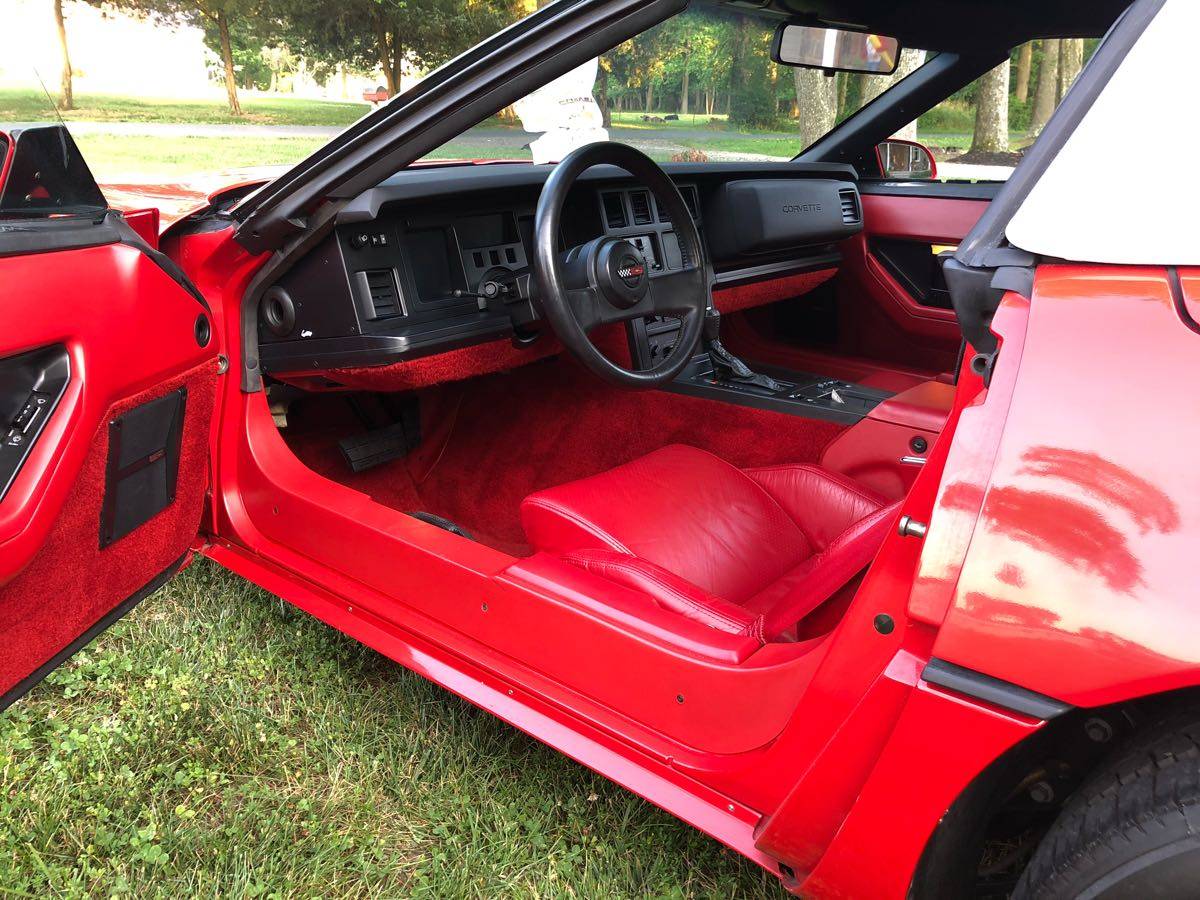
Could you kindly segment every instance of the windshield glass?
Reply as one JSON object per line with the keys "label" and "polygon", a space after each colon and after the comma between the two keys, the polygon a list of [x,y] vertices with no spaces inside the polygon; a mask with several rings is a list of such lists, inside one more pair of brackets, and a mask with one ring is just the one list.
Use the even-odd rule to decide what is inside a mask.
{"label": "windshield glass", "polygon": [[875,97],[923,64],[929,54],[919,50],[903,50],[897,70],[891,75],[839,73],[828,77],[822,71],[776,65],[769,57],[776,19],[698,8],[676,16],[551,82],[429,154],[427,159],[507,159],[554,163],[573,148],[599,140],[614,140],[637,147],[658,161],[704,162],[786,160],[795,156]]}

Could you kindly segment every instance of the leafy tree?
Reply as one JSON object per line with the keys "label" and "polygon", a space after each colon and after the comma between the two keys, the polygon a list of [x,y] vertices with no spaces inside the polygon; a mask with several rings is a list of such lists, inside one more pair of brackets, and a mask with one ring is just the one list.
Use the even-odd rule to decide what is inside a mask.
{"label": "leafy tree", "polygon": [[[268,0],[87,0],[97,5],[105,4],[138,15],[165,23],[183,23],[203,27],[209,46],[215,48],[221,60],[229,110],[232,115],[242,115],[238,92],[232,33],[234,29],[250,31],[254,22],[263,27],[259,34],[265,34],[272,20],[266,7]],[[259,47],[266,40],[260,37]]]}
{"label": "leafy tree", "polygon": [[775,106],[769,70],[769,32],[765,32],[746,16],[740,16],[735,19],[730,78],[730,99],[729,122],[737,127],[766,128],[775,123]]}
{"label": "leafy tree", "polygon": [[524,7],[516,0],[344,0],[334,4],[316,4],[303,0],[276,0],[283,38],[294,50],[318,60],[342,62],[360,70],[382,69],[388,90],[393,96],[401,91],[402,72],[406,65],[421,70],[433,69],[519,17]]}

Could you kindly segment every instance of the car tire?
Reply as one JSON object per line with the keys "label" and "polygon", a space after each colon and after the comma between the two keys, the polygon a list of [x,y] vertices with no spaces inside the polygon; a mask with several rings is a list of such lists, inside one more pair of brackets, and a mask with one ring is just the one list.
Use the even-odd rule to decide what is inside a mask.
{"label": "car tire", "polygon": [[1073,795],[1038,847],[1012,895],[1020,900],[1063,900],[1067,898],[1154,898],[1164,900],[1200,897],[1200,710],[1191,710],[1136,734]]}

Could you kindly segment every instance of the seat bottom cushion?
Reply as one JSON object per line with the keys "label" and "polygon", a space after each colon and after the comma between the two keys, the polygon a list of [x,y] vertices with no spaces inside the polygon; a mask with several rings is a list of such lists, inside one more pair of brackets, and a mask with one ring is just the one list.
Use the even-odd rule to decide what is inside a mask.
{"label": "seat bottom cushion", "polygon": [[601,576],[651,595],[658,605],[730,633],[755,634],[765,641],[784,631],[869,564],[895,510],[870,491],[837,474],[809,465],[784,465],[743,471],[702,450],[673,444],[610,471],[529,495],[522,504],[521,517],[529,542],[537,550],[552,553]]}

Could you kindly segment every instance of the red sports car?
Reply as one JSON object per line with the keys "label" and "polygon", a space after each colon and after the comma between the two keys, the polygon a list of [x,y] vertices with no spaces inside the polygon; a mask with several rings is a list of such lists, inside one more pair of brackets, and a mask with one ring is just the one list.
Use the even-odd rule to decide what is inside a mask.
{"label": "red sports car", "polygon": [[[809,897],[1193,897],[1200,893],[1200,465],[1200,334],[1196,179],[1161,164],[1197,148],[1195,119],[1184,96],[1200,11],[1185,0],[979,0],[818,0],[715,4],[776,31],[771,53],[778,64],[891,71],[903,46],[928,48],[927,62],[789,161],[658,162],[623,143],[582,143],[553,164],[413,163],[445,141],[683,9],[685,0],[557,0],[454,60],[280,176],[196,194],[185,216],[161,186],[164,220],[127,184],[113,209],[63,127],[10,129],[0,141],[0,703],[7,704],[201,553],[697,826]],[[1103,38],[1086,67],[1007,183],[937,181],[925,151],[887,138],[1037,37]]]}

